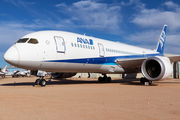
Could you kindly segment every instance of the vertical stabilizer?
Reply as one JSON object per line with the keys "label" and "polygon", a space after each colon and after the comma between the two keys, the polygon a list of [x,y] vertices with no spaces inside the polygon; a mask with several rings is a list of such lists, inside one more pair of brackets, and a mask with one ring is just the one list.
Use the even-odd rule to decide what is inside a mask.
{"label": "vertical stabilizer", "polygon": [[2,68],[1,72],[5,73],[6,71],[7,65],[6,65]]}
{"label": "vertical stabilizer", "polygon": [[158,42],[155,50],[158,52],[163,56],[164,55],[164,51],[165,47],[166,37],[167,25],[164,25],[164,26],[160,35],[159,40]]}

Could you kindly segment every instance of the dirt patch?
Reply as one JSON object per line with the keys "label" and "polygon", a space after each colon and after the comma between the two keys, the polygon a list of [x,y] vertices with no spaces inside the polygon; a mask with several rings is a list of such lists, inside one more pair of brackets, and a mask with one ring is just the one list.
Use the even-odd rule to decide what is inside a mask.
{"label": "dirt patch", "polygon": [[133,79],[129,80],[119,79],[117,78],[112,80],[112,83],[98,83],[97,79],[88,79],[82,78],[62,80],[58,81],[54,81],[48,82],[47,87],[35,87],[33,82],[37,79],[36,77],[22,78],[12,78],[8,77],[4,79],[0,79],[0,120],[9,119],[17,120],[32,119],[38,119],[40,120],[49,119],[60,120],[58,119],[89,120],[95,119],[102,120],[106,120],[110,119],[119,120],[119,119],[128,120],[136,119],[141,120],[167,120],[171,119],[175,120],[179,120],[180,116],[180,94],[180,80],[174,79],[169,79],[162,81],[154,82],[152,86],[145,86],[140,84],[139,80]]}

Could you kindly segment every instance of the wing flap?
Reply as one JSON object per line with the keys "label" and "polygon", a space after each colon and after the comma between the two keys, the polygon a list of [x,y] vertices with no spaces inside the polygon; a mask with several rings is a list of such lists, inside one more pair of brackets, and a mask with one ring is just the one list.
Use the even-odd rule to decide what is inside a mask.
{"label": "wing flap", "polygon": [[143,62],[146,58],[134,58],[132,59],[116,59],[115,62],[116,63],[123,67],[124,68],[129,69],[141,67],[141,66]]}

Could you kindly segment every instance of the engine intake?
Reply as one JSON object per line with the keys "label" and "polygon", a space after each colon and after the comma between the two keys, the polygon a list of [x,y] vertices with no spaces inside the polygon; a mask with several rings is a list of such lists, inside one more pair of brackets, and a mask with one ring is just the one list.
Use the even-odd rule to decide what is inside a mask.
{"label": "engine intake", "polygon": [[173,68],[169,59],[170,58],[159,56],[155,56],[157,57],[152,57],[145,60],[142,65],[141,67],[141,71],[145,78],[147,78],[147,79],[152,81],[164,79],[168,78],[172,73],[173,72]]}

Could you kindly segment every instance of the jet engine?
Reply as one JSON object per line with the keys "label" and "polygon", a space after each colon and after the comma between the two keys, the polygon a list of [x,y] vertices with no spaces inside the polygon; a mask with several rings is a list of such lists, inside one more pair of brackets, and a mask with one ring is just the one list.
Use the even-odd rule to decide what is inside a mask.
{"label": "jet engine", "polygon": [[145,78],[151,81],[154,81],[168,78],[171,74],[172,76],[173,70],[173,68],[169,59],[169,58],[161,56],[155,56],[157,57],[152,57],[145,60],[142,65],[141,67],[141,71]]}
{"label": "jet engine", "polygon": [[52,77],[61,79],[64,78],[68,78],[76,75],[78,73],[51,73]]}

